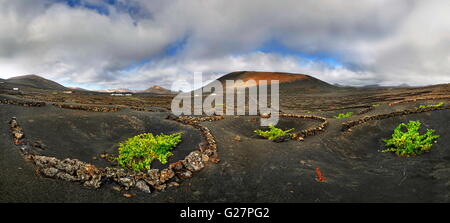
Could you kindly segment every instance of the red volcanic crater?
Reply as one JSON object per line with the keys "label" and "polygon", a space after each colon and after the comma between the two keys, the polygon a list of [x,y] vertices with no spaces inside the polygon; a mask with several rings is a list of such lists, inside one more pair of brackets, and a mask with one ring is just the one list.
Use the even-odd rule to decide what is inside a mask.
{"label": "red volcanic crater", "polygon": [[237,72],[233,72],[225,75],[217,79],[223,84],[226,85],[226,80],[240,80],[244,81],[244,85],[238,84],[231,86],[225,86],[228,87],[247,87],[251,86],[251,83],[245,83],[250,80],[254,80],[258,86],[262,80],[267,80],[267,84],[274,80],[278,80],[281,86],[280,90],[285,93],[292,92],[298,92],[298,90],[335,90],[337,87],[320,80],[308,75],[302,74],[289,73],[277,72],[269,72],[247,71],[241,71]]}
{"label": "red volcanic crater", "polygon": [[302,80],[311,79],[312,77],[302,74],[297,74],[277,72],[267,72],[247,71],[242,71],[238,72],[235,72],[225,75],[218,79],[219,81],[224,82],[227,80],[241,80],[245,82],[249,80],[254,80],[258,84],[259,84],[261,80],[267,80],[270,84],[270,81],[274,80],[278,80],[280,84],[281,83],[288,83],[293,82],[298,80]]}

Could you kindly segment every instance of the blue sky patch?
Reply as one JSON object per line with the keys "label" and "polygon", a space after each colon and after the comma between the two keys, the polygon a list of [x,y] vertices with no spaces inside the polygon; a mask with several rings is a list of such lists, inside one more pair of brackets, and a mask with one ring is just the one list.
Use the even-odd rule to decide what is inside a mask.
{"label": "blue sky patch", "polygon": [[340,67],[345,65],[339,61],[336,57],[337,56],[332,56],[325,53],[321,53],[307,54],[297,50],[290,48],[287,47],[280,43],[279,41],[272,39],[256,49],[258,51],[266,53],[274,53],[285,56],[293,56],[297,57],[301,59],[316,61],[324,62],[325,63],[331,67]]}

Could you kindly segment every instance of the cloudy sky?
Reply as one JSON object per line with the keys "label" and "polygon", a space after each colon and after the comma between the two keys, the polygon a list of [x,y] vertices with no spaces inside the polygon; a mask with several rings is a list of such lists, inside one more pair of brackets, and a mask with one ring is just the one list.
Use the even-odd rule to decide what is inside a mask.
{"label": "cloudy sky", "polygon": [[308,74],[328,82],[357,86],[373,84],[390,85],[406,83],[412,85],[450,83],[450,0],[296,0],[94,0],[0,0],[0,78],[29,74],[37,74],[69,86],[76,86],[91,89],[103,89],[123,87],[134,89],[143,89],[156,84],[169,87],[174,80],[192,77],[193,72],[203,72],[208,80],[233,71],[244,70],[293,72]]}

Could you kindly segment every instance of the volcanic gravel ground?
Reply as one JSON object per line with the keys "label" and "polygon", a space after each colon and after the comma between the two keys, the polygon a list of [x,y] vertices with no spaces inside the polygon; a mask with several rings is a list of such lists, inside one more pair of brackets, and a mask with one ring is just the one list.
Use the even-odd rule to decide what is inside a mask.
{"label": "volcanic gravel ground", "polygon": [[[30,140],[40,140],[48,147],[40,153],[61,158],[75,158],[101,166],[110,165],[101,159],[93,160],[92,157],[104,152],[113,153],[117,148],[117,143],[137,134],[145,132],[160,133],[184,132],[183,141],[176,149],[171,161],[182,159],[189,152],[197,149],[202,136],[194,128],[164,119],[167,113],[141,112],[125,109],[118,112],[100,113],[57,108],[50,105],[43,107],[26,107],[0,104],[0,182],[1,202],[450,202],[450,150],[448,144],[450,137],[447,124],[450,120],[450,110],[433,111],[367,122],[353,128],[351,132],[341,132],[341,123],[367,115],[380,114],[414,107],[420,104],[440,102],[439,100],[406,103],[391,107],[384,104],[366,114],[356,116],[357,109],[347,109],[356,115],[343,119],[329,118],[346,110],[312,113],[328,117],[330,123],[325,132],[305,138],[303,142],[293,141],[275,143],[255,136],[252,131],[259,128],[259,121],[251,121],[252,117],[240,117],[228,116],[223,120],[201,123],[210,128],[217,141],[220,163],[216,164],[209,163],[202,171],[194,174],[193,178],[185,181],[178,187],[170,188],[165,191],[146,194],[132,189],[133,198],[125,198],[118,192],[111,189],[111,185],[105,185],[99,189],[90,189],[79,184],[41,177],[35,173],[34,167],[22,158],[9,133],[8,122],[14,115]],[[382,139],[390,137],[395,126],[409,120],[420,120],[425,128],[432,128],[441,136],[429,152],[417,157],[403,158],[390,153],[382,153],[378,151],[384,148]],[[289,118],[280,120],[280,127],[299,130],[316,126],[321,123],[314,120]],[[319,168],[326,179],[323,183],[316,180],[315,168]]]}

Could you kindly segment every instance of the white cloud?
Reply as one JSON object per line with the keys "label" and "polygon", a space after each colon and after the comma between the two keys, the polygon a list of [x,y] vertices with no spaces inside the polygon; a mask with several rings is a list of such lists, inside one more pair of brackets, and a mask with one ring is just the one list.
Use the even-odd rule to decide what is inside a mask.
{"label": "white cloud", "polygon": [[[111,6],[100,0],[83,1],[106,8],[110,12],[106,15],[85,7],[72,7],[49,0],[38,0],[31,4],[24,0],[0,0],[0,77],[4,78],[22,74],[35,73],[60,81],[77,84],[94,84],[103,88],[124,86],[137,89],[147,87],[153,84],[168,84],[181,75],[190,75],[195,71],[202,71],[213,77],[237,70],[262,70],[306,73],[332,83],[360,85],[377,83],[387,85],[405,83],[416,85],[450,82],[450,5],[447,0],[401,0],[397,1],[377,0],[350,1],[344,0],[289,0],[273,1],[251,0],[194,0],[190,1],[138,0],[121,0],[119,6]],[[331,66],[323,62],[299,58],[292,52],[297,52],[306,55],[331,57],[341,62],[343,66]],[[258,52],[258,48],[271,41],[275,41],[285,46],[290,52]],[[166,46],[185,39],[183,46],[176,55],[167,56],[163,53]],[[142,66],[137,66],[146,60],[150,61]]]}
{"label": "white cloud", "polygon": [[146,64],[146,65],[130,71],[126,74],[122,74],[123,78],[112,81],[101,83],[106,86],[124,86],[136,89],[143,89],[149,86],[150,83],[157,83],[169,88],[175,80],[183,80],[189,83],[192,82],[194,72],[203,72],[203,81],[207,83],[219,77],[225,73],[244,70],[253,71],[268,71],[289,72],[307,74],[313,74],[317,78],[333,83],[360,85],[364,85],[376,81],[376,77],[373,73],[352,71],[341,66],[334,66],[321,62],[301,58],[293,56],[285,56],[277,54],[258,52],[250,53],[237,56],[229,56],[199,59],[179,59],[175,57],[163,59]]}
{"label": "white cloud", "polygon": [[[169,43],[173,40],[164,28],[153,24],[150,20],[135,24],[132,18],[127,14],[112,11],[109,16],[99,14],[92,10],[81,8],[74,8],[61,4],[54,4],[49,7],[44,7],[37,9],[33,18],[21,18],[22,10],[12,10],[6,6],[0,16],[2,33],[8,34],[1,39],[2,45],[0,52],[0,64],[14,63],[18,69],[14,72],[5,75],[17,75],[25,70],[31,73],[44,74],[48,77],[63,79],[71,78],[75,82],[87,82],[98,81],[108,78],[117,78],[112,74],[140,60],[156,55]],[[9,72],[2,69],[1,73]],[[9,3],[3,2],[0,4],[5,5]]]}

